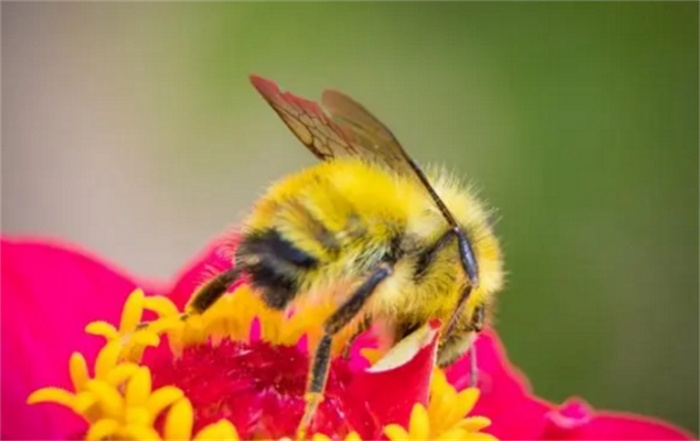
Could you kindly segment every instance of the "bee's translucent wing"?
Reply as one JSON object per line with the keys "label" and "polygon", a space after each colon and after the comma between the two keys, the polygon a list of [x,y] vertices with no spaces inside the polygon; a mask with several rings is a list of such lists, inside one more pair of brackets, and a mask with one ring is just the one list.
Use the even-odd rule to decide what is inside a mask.
{"label": "bee's translucent wing", "polygon": [[317,103],[294,95],[288,92],[282,92],[275,83],[269,80],[254,75],[250,77],[253,85],[297,137],[314,155],[323,160],[332,159],[344,155],[359,156],[347,134],[325,114]]}
{"label": "bee's translucent wing", "polygon": [[305,146],[320,159],[325,160],[346,156],[361,158],[369,162],[383,166],[396,173],[412,179],[418,179],[428,192],[444,216],[452,226],[458,226],[455,219],[435,192],[421,170],[407,154],[390,130],[360,104],[341,92],[334,90],[325,90],[322,97],[322,103],[329,110],[330,118],[317,103],[280,90],[276,84],[269,80],[254,75],[250,77],[253,85]]}
{"label": "bee's translucent wing", "polygon": [[282,92],[275,83],[257,76],[251,76],[251,81],[255,87],[302,143],[320,159],[325,160],[346,156],[362,158],[369,162],[384,166],[397,173],[409,176],[414,174],[412,167],[401,147],[389,130],[361,106],[340,92],[328,90],[323,93],[323,104],[330,112],[330,116],[315,102],[299,97],[288,92]]}
{"label": "bee's translucent wing", "polygon": [[343,129],[355,147],[358,155],[363,157],[374,163],[382,164],[397,173],[418,178],[421,173],[407,154],[390,130],[366,109],[360,104],[348,96],[339,91],[330,89],[323,92],[322,99],[322,104],[329,112],[334,122]]}

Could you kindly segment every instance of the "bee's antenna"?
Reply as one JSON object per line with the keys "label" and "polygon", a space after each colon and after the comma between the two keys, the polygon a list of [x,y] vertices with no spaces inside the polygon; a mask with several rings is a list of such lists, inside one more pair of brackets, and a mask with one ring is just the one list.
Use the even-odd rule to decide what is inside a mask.
{"label": "bee's antenna", "polygon": [[457,238],[461,264],[468,278],[472,288],[477,288],[479,283],[478,276],[478,267],[475,254],[468,239],[460,227],[456,219],[435,191],[422,171],[412,159],[402,151],[404,158],[408,162],[418,178],[428,192],[442,214],[451,227]]}

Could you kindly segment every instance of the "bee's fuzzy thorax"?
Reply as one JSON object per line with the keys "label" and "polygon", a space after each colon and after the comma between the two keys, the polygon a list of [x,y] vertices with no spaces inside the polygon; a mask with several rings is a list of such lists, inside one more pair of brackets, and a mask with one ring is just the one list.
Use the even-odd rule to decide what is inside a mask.
{"label": "bee's fuzzy thorax", "polygon": [[[429,250],[450,227],[420,182],[362,160],[346,159],[325,162],[290,175],[273,184],[253,208],[243,227],[244,240],[238,255],[239,263],[253,262],[260,277],[275,278],[265,287],[275,292],[274,304],[278,306],[288,305],[297,295],[316,292],[334,292],[339,302],[382,261],[391,260],[393,273],[372,296],[365,311],[375,317],[388,317],[393,320],[419,323],[433,316],[446,319],[454,309],[458,296],[467,282],[460,265],[455,241],[430,255]],[[502,281],[500,249],[489,223],[487,211],[472,193],[456,179],[441,169],[432,168],[429,174],[431,184],[453,214],[471,242],[479,263],[481,287],[473,292],[465,312],[465,323],[476,305],[490,303],[492,294],[500,288]],[[275,237],[275,241],[267,240],[264,250],[257,245],[258,237]],[[249,259],[252,252],[256,254],[255,261]]]}

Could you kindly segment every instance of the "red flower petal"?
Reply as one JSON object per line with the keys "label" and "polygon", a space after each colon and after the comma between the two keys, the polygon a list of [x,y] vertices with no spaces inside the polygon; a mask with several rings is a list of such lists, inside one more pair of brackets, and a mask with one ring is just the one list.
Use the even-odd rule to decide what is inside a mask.
{"label": "red flower petal", "polygon": [[[681,439],[697,439],[683,430],[657,420],[635,415],[622,413],[594,412],[588,404],[579,399],[571,399],[559,407],[537,397],[533,394],[526,378],[508,359],[504,348],[496,334],[492,330],[486,329],[477,340],[477,348],[479,372],[479,387],[482,392],[473,412],[474,415],[484,415],[493,420],[488,432],[500,439],[506,440],[537,439],[560,440],[577,439],[581,440],[626,439],[631,440],[654,439],[674,440]],[[466,355],[448,370],[448,379],[458,390],[467,387],[469,368],[469,359]]]}
{"label": "red flower petal", "polygon": [[698,439],[688,433],[663,422],[657,420],[624,413],[594,412],[586,402],[577,398],[572,398],[558,408],[553,410],[546,415],[546,428],[539,439],[554,440],[595,440],[618,439],[649,440],[679,440]]}
{"label": "red flower petal", "polygon": [[441,322],[434,320],[404,339],[395,346],[380,360],[367,370],[356,373],[349,392],[358,401],[367,402],[372,412],[384,425],[394,423],[406,426],[410,420],[411,411],[415,403],[427,405],[429,394],[431,374],[435,363],[437,343]]}
{"label": "red flower petal", "polygon": [[28,395],[39,387],[52,386],[71,388],[67,367],[70,354],[77,350],[85,354],[88,360],[93,359],[101,344],[100,340],[84,334],[84,326],[90,321],[100,318],[117,323],[124,300],[136,286],[135,282],[123,273],[87,253],[63,245],[31,240],[0,238],[2,257],[1,265],[2,321],[2,439],[46,439],[62,437],[81,426],[82,422],[68,410],[58,406],[25,404]]}
{"label": "red flower petal", "polygon": [[[526,376],[510,362],[501,341],[493,330],[487,328],[481,333],[476,342],[479,379],[480,398],[471,414],[488,416],[493,421],[488,431],[500,439],[536,439],[542,432],[545,426],[544,415],[553,407],[549,403],[536,397],[531,392]],[[447,379],[459,390],[466,389],[470,370],[470,361],[468,353],[447,370]]]}

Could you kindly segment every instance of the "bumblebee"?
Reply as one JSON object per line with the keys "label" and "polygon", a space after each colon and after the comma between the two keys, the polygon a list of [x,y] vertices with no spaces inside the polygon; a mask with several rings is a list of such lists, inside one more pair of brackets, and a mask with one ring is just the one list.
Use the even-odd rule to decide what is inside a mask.
{"label": "bumblebee", "polygon": [[474,339],[490,316],[495,295],[502,286],[503,274],[500,246],[489,221],[489,212],[470,190],[440,169],[422,170],[408,155],[389,129],[360,104],[338,90],[325,90],[321,99],[326,112],[316,103],[280,90],[272,81],[253,75],[251,83],[303,145],[322,161],[317,165],[288,176],[272,185],[254,206],[242,224],[242,240],[235,252],[233,268],[214,277],[195,293],[185,315],[201,314],[220,298],[242,274],[270,308],[287,310],[299,300],[331,296],[338,309],[323,323],[323,335],[315,351],[309,373],[306,411],[300,424],[300,434],[304,434],[323,395],[334,336],[349,326],[355,326],[357,335],[370,324],[382,321],[390,336],[390,345],[397,342],[433,318],[439,318],[444,324],[438,347],[437,361],[440,366],[448,366],[472,347],[472,380],[476,379]]}

